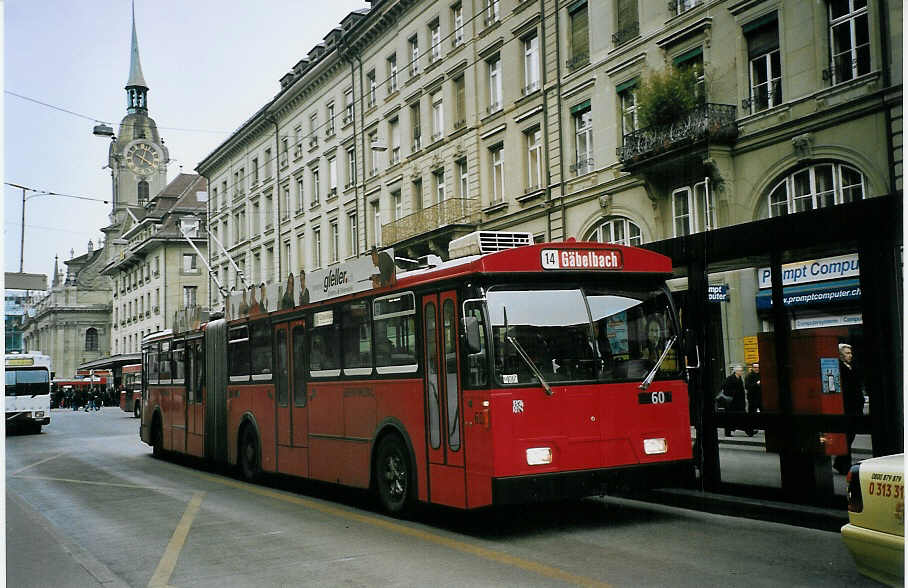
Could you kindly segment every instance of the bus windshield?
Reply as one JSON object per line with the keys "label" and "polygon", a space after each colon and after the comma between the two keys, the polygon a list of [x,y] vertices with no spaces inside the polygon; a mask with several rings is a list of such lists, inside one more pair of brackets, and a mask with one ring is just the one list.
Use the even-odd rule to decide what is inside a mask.
{"label": "bus windshield", "polygon": [[[525,385],[538,383],[537,370],[548,383],[599,382],[642,380],[653,367],[675,335],[675,323],[667,291],[663,289],[648,289],[554,288],[499,287],[488,290],[486,298],[493,339],[495,370],[501,384]],[[679,361],[676,343],[668,352],[656,375],[657,379],[678,377]],[[534,365],[529,366],[521,350]]]}
{"label": "bus windshield", "polygon": [[27,369],[17,369],[13,370],[8,368],[5,373],[5,396],[25,396],[44,395],[49,394],[49,372],[45,369],[41,368]]}

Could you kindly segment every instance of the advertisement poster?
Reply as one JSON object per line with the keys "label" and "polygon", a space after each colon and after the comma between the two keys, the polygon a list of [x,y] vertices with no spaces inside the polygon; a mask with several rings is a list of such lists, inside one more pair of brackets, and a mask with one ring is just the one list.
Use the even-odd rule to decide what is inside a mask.
{"label": "advertisement poster", "polygon": [[628,334],[626,316],[626,312],[621,312],[607,317],[606,332],[610,345],[613,357],[618,358],[621,356],[627,357],[629,352],[628,345]]}
{"label": "advertisement poster", "polygon": [[839,361],[838,358],[820,358],[820,369],[823,394],[833,394],[841,392],[840,383]]}

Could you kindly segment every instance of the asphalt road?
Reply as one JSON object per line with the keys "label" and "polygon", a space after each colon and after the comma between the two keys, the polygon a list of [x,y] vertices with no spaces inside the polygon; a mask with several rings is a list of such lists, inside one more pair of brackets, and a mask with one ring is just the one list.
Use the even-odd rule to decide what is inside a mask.
{"label": "asphalt road", "polygon": [[214,586],[539,586],[562,585],[621,586],[875,586],[857,573],[838,533],[704,513],[616,498],[604,498],[465,513],[435,508],[423,509],[414,520],[398,521],[380,514],[367,494],[326,485],[272,478],[261,485],[250,485],[229,476],[152,458],[150,449],[138,440],[138,421],[115,407],[92,413],[53,410],[52,423],[39,435],[6,436],[6,578],[8,586]]}

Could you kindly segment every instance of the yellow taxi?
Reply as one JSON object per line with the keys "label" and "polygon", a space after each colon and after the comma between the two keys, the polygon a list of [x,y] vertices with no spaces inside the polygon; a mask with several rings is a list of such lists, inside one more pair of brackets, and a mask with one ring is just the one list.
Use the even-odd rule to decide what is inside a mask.
{"label": "yellow taxi", "polygon": [[853,466],[847,475],[849,522],[841,528],[843,541],[852,554],[859,572],[878,581],[892,585],[902,585],[904,581],[904,505],[905,501],[904,472],[904,453],[869,459]]}

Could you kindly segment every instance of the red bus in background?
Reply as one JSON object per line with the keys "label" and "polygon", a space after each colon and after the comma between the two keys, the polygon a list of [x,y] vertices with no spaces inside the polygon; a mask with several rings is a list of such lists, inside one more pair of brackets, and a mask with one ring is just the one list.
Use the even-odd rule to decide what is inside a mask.
{"label": "red bus in background", "polygon": [[123,387],[120,391],[119,401],[121,410],[125,412],[132,412],[135,418],[139,418],[141,414],[142,365],[143,364],[129,364],[122,367],[122,383]]}
{"label": "red bus in background", "polygon": [[226,316],[187,332],[155,334],[143,341],[143,361],[147,384],[143,400],[141,436],[157,453],[178,452],[236,466],[249,481],[264,471],[374,489],[387,512],[401,514],[418,501],[470,510],[491,505],[593,495],[615,487],[667,485],[688,475],[692,468],[689,405],[677,316],[665,281],[671,274],[670,259],[650,251],[610,244],[566,242],[533,245],[531,235],[482,232],[451,242],[452,260],[429,259],[412,271],[397,272],[391,254],[383,252],[287,281],[280,291],[252,288],[229,299]]}

